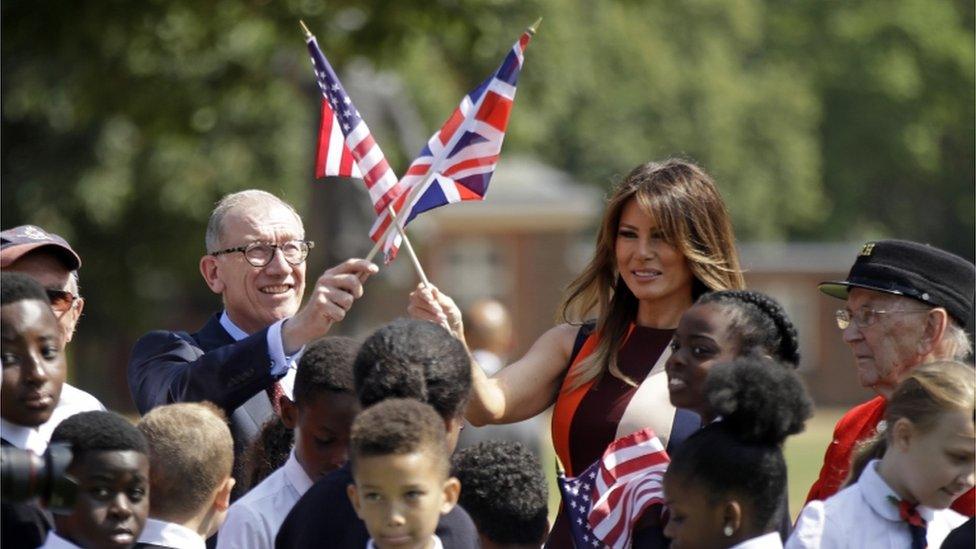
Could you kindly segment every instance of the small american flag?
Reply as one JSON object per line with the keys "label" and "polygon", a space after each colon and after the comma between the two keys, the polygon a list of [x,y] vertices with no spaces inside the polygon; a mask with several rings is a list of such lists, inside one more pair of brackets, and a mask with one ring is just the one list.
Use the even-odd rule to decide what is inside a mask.
{"label": "small american flag", "polygon": [[308,35],[307,44],[318,85],[323,94],[322,113],[316,162],[316,177],[335,176],[363,178],[376,213],[384,212],[388,205],[402,194],[404,187],[398,180],[366,124],[346,93],[333,69],[318,45],[315,36]]}
{"label": "small american flag", "polygon": [[[400,182],[406,189],[394,203],[398,220],[404,226],[421,213],[446,204],[471,200],[483,200],[500,153],[515,95],[518,77],[524,61],[524,52],[534,31],[528,29],[520,37],[495,73],[462,99],[460,104],[445,123],[430,139],[417,158],[413,162]],[[394,258],[400,243],[398,231],[386,231],[392,220],[386,211],[380,213],[370,232],[370,236],[376,243],[386,235],[383,248],[388,262]]]}
{"label": "small american flag", "polygon": [[610,547],[620,549],[630,546],[634,524],[651,505],[663,503],[662,479],[670,460],[664,447],[651,429],[647,428],[616,440],[609,445],[602,457],[575,478],[566,478],[561,472],[557,479],[571,527],[572,538],[577,549]]}

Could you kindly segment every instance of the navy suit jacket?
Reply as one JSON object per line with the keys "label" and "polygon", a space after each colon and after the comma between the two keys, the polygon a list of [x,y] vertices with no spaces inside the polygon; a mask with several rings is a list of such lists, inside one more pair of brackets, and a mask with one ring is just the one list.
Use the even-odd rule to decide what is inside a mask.
{"label": "navy suit jacket", "polygon": [[220,313],[216,313],[197,333],[158,331],[150,332],[138,340],[133,348],[128,367],[128,385],[139,414],[144,414],[156,406],[177,402],[197,402],[207,400],[222,408],[228,416],[234,441],[235,459],[235,478],[239,479],[240,457],[252,439],[256,437],[264,423],[273,417],[274,413],[266,391],[278,378],[270,373],[271,365],[268,348],[267,327],[237,342],[219,323]]}

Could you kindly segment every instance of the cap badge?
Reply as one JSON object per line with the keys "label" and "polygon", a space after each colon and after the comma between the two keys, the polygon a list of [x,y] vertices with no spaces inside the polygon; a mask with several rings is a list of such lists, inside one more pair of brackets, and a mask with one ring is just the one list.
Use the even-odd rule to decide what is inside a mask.
{"label": "cap badge", "polygon": [[29,238],[35,240],[48,240],[52,238],[43,230],[38,227],[32,225],[28,225],[28,226],[24,228],[23,237]]}
{"label": "cap badge", "polygon": [[875,242],[871,242],[864,244],[858,255],[859,257],[870,256],[872,253],[875,246]]}

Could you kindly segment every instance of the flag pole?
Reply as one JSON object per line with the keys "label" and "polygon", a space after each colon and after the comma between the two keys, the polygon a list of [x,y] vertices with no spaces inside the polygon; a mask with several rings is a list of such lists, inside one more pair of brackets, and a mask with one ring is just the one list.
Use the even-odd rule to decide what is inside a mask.
{"label": "flag pole", "polygon": [[[404,229],[399,223],[395,211],[390,204],[387,204],[387,211],[391,217],[393,224],[395,224],[402,238],[408,254],[419,277],[425,287],[429,287],[430,283]],[[314,36],[305,24],[303,20],[298,20],[306,40],[310,40]],[[376,254],[377,249],[374,245],[374,248],[367,257],[367,261],[371,261]]]}
{"label": "flag pole", "polygon": [[[410,253],[411,247],[407,239],[403,228],[399,223],[392,207],[388,205],[388,209],[392,220],[383,233],[378,239],[366,257],[366,261],[372,261],[383,245],[393,225],[397,228],[404,240],[405,245]],[[420,190],[425,188],[433,174],[433,171],[422,184],[415,187],[404,203],[408,205],[415,199],[417,194]],[[543,19],[541,16],[532,24],[525,29],[529,34],[534,36]],[[305,28],[304,24],[301,25]]]}

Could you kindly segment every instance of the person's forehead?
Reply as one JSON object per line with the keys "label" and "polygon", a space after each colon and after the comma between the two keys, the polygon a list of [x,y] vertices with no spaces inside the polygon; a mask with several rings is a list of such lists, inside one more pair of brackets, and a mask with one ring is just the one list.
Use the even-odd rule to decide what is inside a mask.
{"label": "person's forehead", "polygon": [[848,308],[852,310],[863,307],[882,308],[880,307],[906,306],[915,303],[922,304],[913,299],[884,292],[881,292],[863,288],[852,288],[849,293],[846,301]]}
{"label": "person's forehead", "polygon": [[44,287],[63,289],[70,279],[70,272],[59,258],[53,254],[39,249],[20,258],[9,266],[6,270],[25,274],[33,278]]}
{"label": "person's forehead", "polygon": [[254,202],[243,204],[227,213],[222,226],[223,237],[227,239],[258,236],[263,237],[269,237],[281,234],[288,236],[303,236],[304,230],[300,218],[291,210],[280,204],[272,202]]}
{"label": "person's forehead", "polygon": [[0,316],[3,320],[1,329],[4,340],[11,340],[16,337],[25,335],[26,331],[38,330],[42,332],[46,332],[50,335],[57,335],[58,331],[57,320],[48,304],[36,299],[23,299],[18,301],[0,306]]}
{"label": "person's forehead", "polygon": [[81,467],[87,476],[99,475],[116,477],[127,476],[135,474],[145,476],[149,469],[148,457],[143,453],[132,450],[95,450],[86,452]]}

